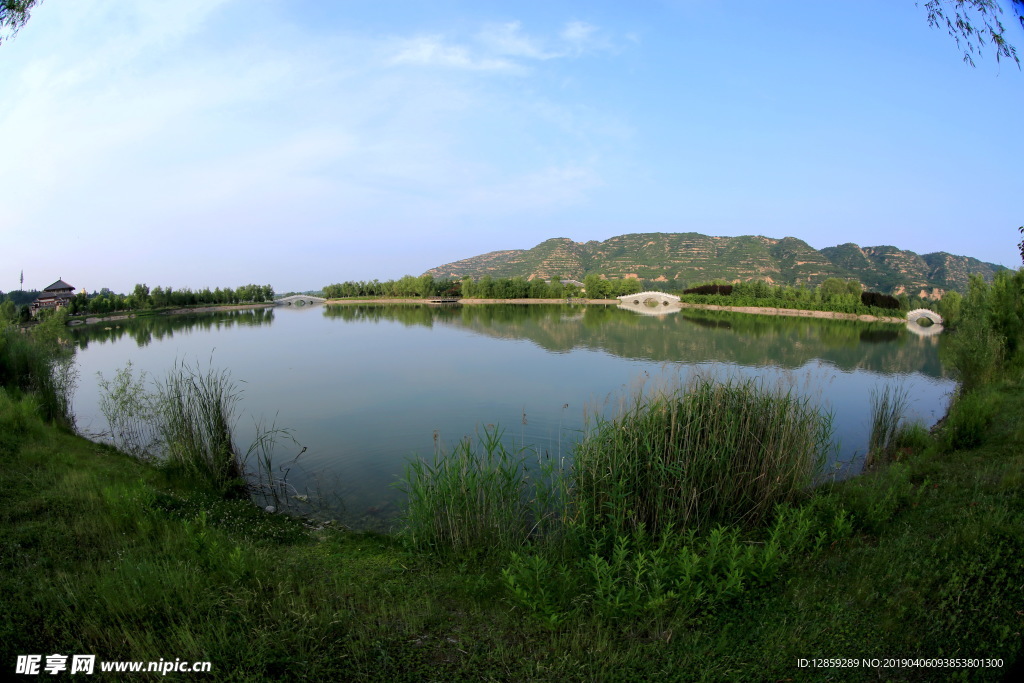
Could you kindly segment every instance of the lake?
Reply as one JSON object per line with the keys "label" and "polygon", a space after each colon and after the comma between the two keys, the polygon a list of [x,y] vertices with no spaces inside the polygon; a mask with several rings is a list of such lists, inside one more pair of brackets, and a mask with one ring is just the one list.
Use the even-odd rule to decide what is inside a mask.
{"label": "lake", "polygon": [[[423,305],[349,304],[336,306],[282,307],[145,317],[74,328],[80,379],[73,406],[80,431],[98,438],[108,428],[98,406],[97,372],[109,379],[130,360],[134,368],[162,378],[176,361],[229,370],[242,392],[236,441],[244,450],[253,438],[255,419],[288,428],[305,451],[289,472],[289,483],[342,501],[326,511],[355,528],[386,528],[401,508],[401,493],[394,487],[409,457],[433,457],[436,442],[445,448],[489,425],[500,425],[510,445],[526,445],[553,457],[568,457],[590,414],[612,416],[631,391],[692,372],[756,378],[790,387],[834,414],[836,451],[827,467],[831,476],[848,476],[860,471],[867,443],[871,390],[895,383],[909,390],[911,416],[931,426],[943,415],[955,385],[939,360],[944,335],[922,337],[901,325],[683,310],[663,316],[647,316],[605,305]],[[279,463],[291,459],[301,449],[290,444],[278,453]]]}

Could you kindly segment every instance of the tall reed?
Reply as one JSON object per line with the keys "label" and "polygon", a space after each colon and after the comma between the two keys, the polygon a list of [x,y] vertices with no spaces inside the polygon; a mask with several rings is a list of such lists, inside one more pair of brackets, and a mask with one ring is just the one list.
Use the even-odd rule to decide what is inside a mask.
{"label": "tall reed", "polygon": [[831,447],[831,416],[816,409],[806,400],[780,388],[767,389],[760,380],[732,380],[721,382],[699,376],[684,387],[676,387],[646,397],[638,393],[622,415],[612,420],[601,418],[576,449],[573,473],[573,523],[586,529],[631,535],[644,532],[657,535],[671,529],[705,529],[713,523],[755,524],[770,515],[776,504],[793,501],[808,487]]}
{"label": "tall reed", "polygon": [[882,391],[875,389],[871,392],[871,408],[872,424],[867,455],[864,466],[869,467],[881,461],[891,460],[894,456],[903,431],[906,412],[909,405],[909,395],[905,388],[886,385]]}
{"label": "tall reed", "polygon": [[156,424],[161,446],[169,465],[209,483],[222,493],[245,490],[243,463],[232,437],[235,409],[240,396],[239,391],[226,370],[217,371],[211,367],[204,372],[198,364],[194,368],[178,361],[163,381],[156,381]]}
{"label": "tall reed", "polygon": [[[198,363],[194,367],[177,360],[164,380],[148,382],[145,371],[136,376],[130,361],[109,380],[99,374],[100,408],[110,427],[110,438],[120,450],[139,459],[160,461],[167,467],[200,481],[223,494],[233,496],[252,494],[260,504],[271,503],[275,509],[292,509],[295,501],[304,502],[303,508],[311,508],[309,495],[301,493],[287,481],[289,469],[307,449],[299,446],[290,430],[255,421],[255,439],[243,454],[234,443],[235,410],[241,394],[227,370],[202,369]],[[286,464],[274,463],[280,447],[302,448]]]}
{"label": "tall reed", "polygon": [[449,453],[437,447],[431,462],[420,458],[406,464],[405,479],[398,485],[408,495],[404,517],[405,533],[414,547],[458,554],[476,551],[511,550],[524,544],[541,520],[534,503],[532,482],[527,471],[527,451],[507,449],[501,440],[501,430],[488,426],[479,434],[475,445],[468,438],[462,441]]}

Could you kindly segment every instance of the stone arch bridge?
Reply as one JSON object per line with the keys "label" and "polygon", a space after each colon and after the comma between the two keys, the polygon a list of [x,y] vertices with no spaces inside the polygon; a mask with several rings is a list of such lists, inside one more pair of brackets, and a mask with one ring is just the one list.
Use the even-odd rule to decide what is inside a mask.
{"label": "stone arch bridge", "polygon": [[[931,336],[939,334],[943,331],[943,318],[938,314],[933,311],[926,309],[915,309],[907,313],[907,329],[911,332],[919,336]],[[921,324],[925,319],[932,323],[926,327]]]}
{"label": "stone arch bridge", "polygon": [[908,312],[907,318],[908,323],[918,323],[920,326],[920,321],[926,317],[934,325],[943,325],[943,318],[938,314],[933,311],[926,309],[916,309]]}
{"label": "stone arch bridge", "polygon": [[659,315],[679,311],[680,297],[656,291],[647,291],[635,294],[617,296],[620,302],[619,307],[650,315]]}
{"label": "stone arch bridge", "polygon": [[308,295],[294,295],[273,300],[276,305],[295,305],[299,306],[323,303],[328,300],[324,298]]}

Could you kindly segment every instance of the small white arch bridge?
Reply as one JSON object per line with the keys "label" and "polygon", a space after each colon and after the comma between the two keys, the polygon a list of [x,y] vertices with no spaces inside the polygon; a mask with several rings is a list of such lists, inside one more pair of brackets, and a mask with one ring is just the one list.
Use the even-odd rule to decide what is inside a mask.
{"label": "small white arch bridge", "polygon": [[273,300],[276,305],[289,305],[300,306],[324,303],[328,300],[325,298],[308,295],[294,295]]}
{"label": "small white arch bridge", "polygon": [[919,336],[933,336],[939,334],[944,330],[943,323],[943,318],[938,314],[927,309],[916,309],[908,312],[906,328],[909,332]]}
{"label": "small white arch bridge", "polygon": [[650,315],[660,315],[679,311],[680,297],[656,291],[647,291],[639,293],[619,296],[619,307]]}
{"label": "small white arch bridge", "polygon": [[943,318],[938,314],[928,309],[916,309],[908,312],[907,317],[908,323],[916,323],[920,325],[920,321],[923,319],[927,319],[934,325],[943,325]]}

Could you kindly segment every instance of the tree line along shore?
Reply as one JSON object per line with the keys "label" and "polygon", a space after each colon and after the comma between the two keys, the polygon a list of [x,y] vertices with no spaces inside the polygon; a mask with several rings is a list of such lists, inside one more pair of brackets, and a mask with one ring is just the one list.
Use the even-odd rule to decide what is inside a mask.
{"label": "tree line along shore", "polygon": [[[938,301],[904,295],[896,296],[864,291],[859,282],[831,278],[815,287],[773,285],[763,281],[732,283],[713,282],[678,290],[665,289],[663,283],[642,281],[632,278],[609,280],[590,274],[581,282],[570,280],[528,280],[524,278],[436,279],[428,275],[418,277],[408,276],[395,280],[348,281],[325,286],[317,293],[335,303],[369,300],[414,303],[434,298],[458,299],[464,303],[555,303],[586,301],[590,303],[618,303],[616,297],[654,289],[679,296],[683,305],[719,307],[723,310],[789,315],[788,311],[819,311],[880,319],[898,317],[913,309],[922,308],[936,311],[949,323],[955,323],[964,297],[957,291],[948,292]],[[117,294],[105,288],[91,294],[83,291],[68,297],[61,309],[73,317],[101,319],[128,314],[172,313],[180,310],[270,303],[280,297],[269,284],[196,290],[159,286],[152,289],[139,282],[130,294]],[[44,319],[55,312],[54,308],[33,310],[31,303],[39,293],[19,291],[0,295],[0,321],[23,323]]]}

